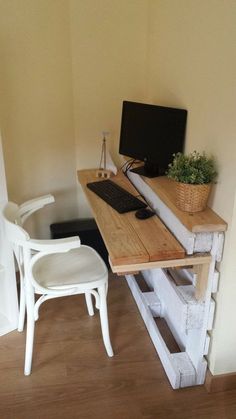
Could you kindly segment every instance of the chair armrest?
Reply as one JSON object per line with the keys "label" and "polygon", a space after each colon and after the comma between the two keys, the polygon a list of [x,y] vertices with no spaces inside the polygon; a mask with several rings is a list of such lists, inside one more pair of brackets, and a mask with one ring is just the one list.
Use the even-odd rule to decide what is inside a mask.
{"label": "chair armrest", "polygon": [[78,248],[79,248],[81,244],[80,239],[77,235],[72,237],[64,238],[60,239],[42,240],[38,240],[30,239],[23,245],[28,247],[29,249],[34,250],[40,252],[51,253],[55,253],[66,252],[73,249]]}
{"label": "chair armrest", "polygon": [[29,216],[39,209],[43,208],[44,206],[49,204],[55,202],[53,195],[49,194],[24,202],[19,207],[19,211],[21,219],[23,224]]}

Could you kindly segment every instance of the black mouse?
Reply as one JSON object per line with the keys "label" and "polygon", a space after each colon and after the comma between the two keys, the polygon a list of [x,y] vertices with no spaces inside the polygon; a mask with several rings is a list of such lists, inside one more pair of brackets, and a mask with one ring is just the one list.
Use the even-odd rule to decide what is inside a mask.
{"label": "black mouse", "polygon": [[135,216],[139,219],[147,219],[153,216],[154,214],[155,216],[155,212],[154,212],[151,210],[147,208],[143,208],[141,209],[140,209],[135,212]]}

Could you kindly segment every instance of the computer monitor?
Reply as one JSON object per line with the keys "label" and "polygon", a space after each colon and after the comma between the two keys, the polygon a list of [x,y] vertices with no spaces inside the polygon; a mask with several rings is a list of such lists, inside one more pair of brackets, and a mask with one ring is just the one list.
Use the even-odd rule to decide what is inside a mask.
{"label": "computer monitor", "polygon": [[153,177],[165,174],[168,167],[168,164],[172,162],[174,153],[183,151],[187,116],[187,110],[174,108],[127,101],[123,102],[121,125],[119,153],[132,158],[140,160],[145,164],[142,166],[131,170],[147,177]]}

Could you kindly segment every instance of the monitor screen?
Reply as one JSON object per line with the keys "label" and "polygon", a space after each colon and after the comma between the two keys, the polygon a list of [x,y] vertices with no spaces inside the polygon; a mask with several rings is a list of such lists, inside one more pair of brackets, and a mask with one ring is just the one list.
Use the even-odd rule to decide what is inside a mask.
{"label": "monitor screen", "polygon": [[185,131],[187,116],[187,110],[154,105],[125,101],[123,103],[121,126],[119,153],[132,158],[140,160],[144,162],[144,166],[133,170],[145,176],[152,177],[165,174],[169,164],[173,159],[173,154],[179,152],[183,151],[185,135]]}

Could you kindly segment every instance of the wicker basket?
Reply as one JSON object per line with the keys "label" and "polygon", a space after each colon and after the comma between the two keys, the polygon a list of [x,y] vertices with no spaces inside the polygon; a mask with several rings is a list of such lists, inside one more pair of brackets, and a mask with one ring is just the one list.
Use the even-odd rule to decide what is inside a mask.
{"label": "wicker basket", "polygon": [[198,212],[203,210],[207,207],[207,202],[211,187],[211,184],[205,184],[197,185],[187,184],[179,182],[176,182],[176,189],[177,201],[176,203],[177,207],[183,211],[190,212]]}

